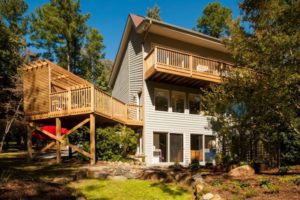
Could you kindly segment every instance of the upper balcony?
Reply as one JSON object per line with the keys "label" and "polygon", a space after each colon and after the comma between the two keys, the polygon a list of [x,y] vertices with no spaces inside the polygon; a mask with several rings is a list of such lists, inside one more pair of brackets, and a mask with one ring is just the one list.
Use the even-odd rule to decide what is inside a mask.
{"label": "upper balcony", "polygon": [[158,46],[155,46],[148,54],[145,58],[145,80],[157,81],[185,86],[194,87],[200,87],[208,83],[220,83],[222,80],[222,76],[226,76],[233,66],[232,64],[203,57],[182,51],[167,48]]}

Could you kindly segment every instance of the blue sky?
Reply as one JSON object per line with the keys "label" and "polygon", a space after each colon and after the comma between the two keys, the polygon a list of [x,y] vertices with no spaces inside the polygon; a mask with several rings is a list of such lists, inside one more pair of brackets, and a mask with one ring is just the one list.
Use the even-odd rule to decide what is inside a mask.
{"label": "blue sky", "polygon": [[[144,16],[147,9],[151,7],[155,4],[159,5],[161,9],[161,17],[164,21],[181,27],[190,28],[194,27],[198,18],[202,13],[202,11],[208,3],[216,1],[202,0],[81,0],[81,9],[83,13],[90,13],[91,16],[88,22],[88,25],[98,29],[104,38],[106,58],[114,60],[121,38],[128,14],[131,13]],[[239,0],[220,0],[219,2],[224,6],[232,9],[234,18],[239,15],[238,4]],[[49,2],[48,0],[27,0],[29,7],[28,12],[34,12],[37,7]]]}

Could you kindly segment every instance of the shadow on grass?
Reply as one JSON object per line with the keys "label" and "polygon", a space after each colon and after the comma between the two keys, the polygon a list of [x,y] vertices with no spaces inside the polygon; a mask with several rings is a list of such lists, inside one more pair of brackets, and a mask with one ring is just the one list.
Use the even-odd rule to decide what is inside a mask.
{"label": "shadow on grass", "polygon": [[179,196],[183,196],[187,191],[188,193],[188,190],[181,187],[179,187],[177,186],[176,190],[169,185],[164,183],[153,183],[149,186],[154,187],[156,187],[161,189],[164,193],[166,193],[174,198]]}
{"label": "shadow on grass", "polygon": [[41,161],[29,161],[26,157],[26,153],[22,152],[15,153],[0,153],[0,199],[77,199],[72,195],[73,191],[65,186],[68,182],[73,180],[73,178],[81,164],[79,163],[70,163],[66,162],[62,164],[54,164],[53,160]]}

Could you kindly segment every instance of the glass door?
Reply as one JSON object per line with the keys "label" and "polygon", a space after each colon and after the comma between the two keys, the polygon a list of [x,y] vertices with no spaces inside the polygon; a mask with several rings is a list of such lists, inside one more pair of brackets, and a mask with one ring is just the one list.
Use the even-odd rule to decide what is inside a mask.
{"label": "glass door", "polygon": [[171,133],[170,136],[170,162],[183,162],[183,135],[181,134],[175,134]]}

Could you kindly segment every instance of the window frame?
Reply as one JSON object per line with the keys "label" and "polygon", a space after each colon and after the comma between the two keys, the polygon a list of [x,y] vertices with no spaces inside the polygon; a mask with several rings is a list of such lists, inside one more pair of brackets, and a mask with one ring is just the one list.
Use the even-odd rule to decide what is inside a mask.
{"label": "window frame", "polygon": [[[188,96],[188,114],[195,115],[200,115],[201,113],[201,101],[200,94],[193,93],[189,93]],[[199,97],[199,113],[191,113],[190,102],[191,97],[193,97],[194,96]]]}
{"label": "window frame", "polygon": [[[180,113],[185,114],[186,104],[186,94],[185,92],[172,90],[171,93],[170,98],[170,102],[171,112],[174,113]],[[183,101],[184,99],[183,104],[183,112],[177,112],[173,110],[173,94],[178,94],[183,95]]]}
{"label": "window frame", "polygon": [[[169,112],[170,110],[170,91],[165,89],[157,88],[155,88],[154,91],[154,110],[156,111],[163,112]],[[156,94],[159,92],[167,92],[167,109],[166,111],[164,110],[157,110],[156,107]]]}

